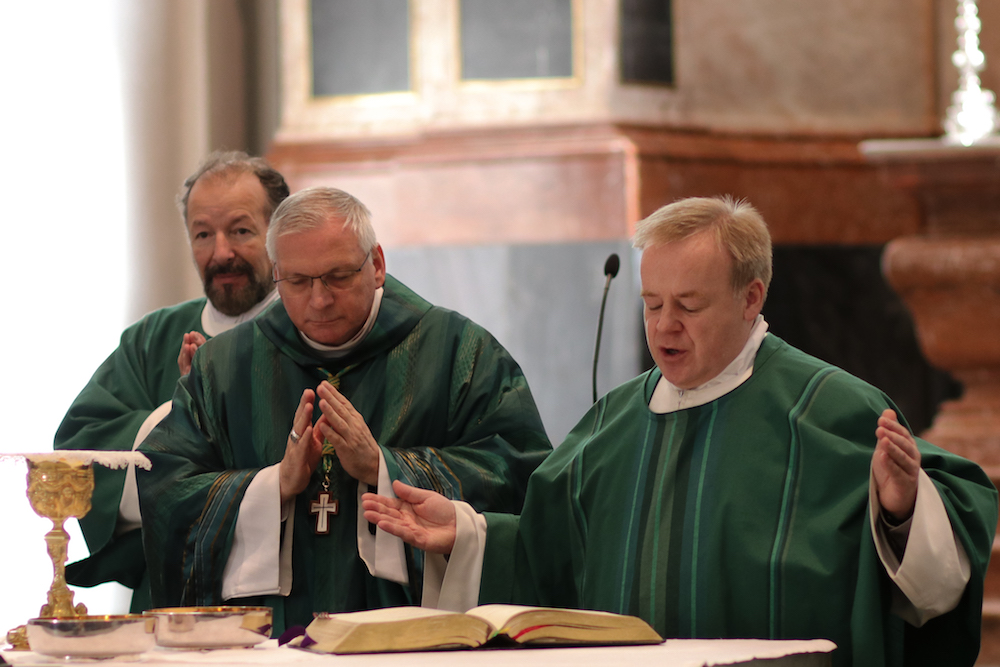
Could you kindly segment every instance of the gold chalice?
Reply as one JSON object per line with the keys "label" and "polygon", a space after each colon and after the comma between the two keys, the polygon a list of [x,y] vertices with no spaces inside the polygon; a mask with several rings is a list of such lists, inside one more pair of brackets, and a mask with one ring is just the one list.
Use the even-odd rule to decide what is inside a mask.
{"label": "gold chalice", "polygon": [[39,613],[40,617],[65,618],[88,615],[84,604],[73,605],[73,592],[69,590],[65,580],[65,568],[69,537],[64,528],[66,518],[81,518],[89,512],[94,485],[93,465],[76,461],[46,460],[36,461],[28,458],[27,495],[33,510],[40,516],[50,519],[54,526],[45,536],[54,574],[47,601]]}
{"label": "gold chalice", "polygon": [[[39,613],[40,618],[74,618],[87,616],[88,612],[84,603],[73,604],[74,593],[68,588],[65,579],[65,569],[69,536],[63,526],[68,518],[82,518],[90,510],[94,484],[93,462],[115,468],[124,467],[130,463],[148,469],[150,464],[144,455],[134,452],[66,451],[49,453],[4,455],[26,458],[27,464],[27,497],[35,513],[52,521],[54,527],[45,536],[48,553],[53,565],[53,578],[47,598]],[[27,648],[26,626],[19,626],[7,634],[7,641],[16,648]]]}

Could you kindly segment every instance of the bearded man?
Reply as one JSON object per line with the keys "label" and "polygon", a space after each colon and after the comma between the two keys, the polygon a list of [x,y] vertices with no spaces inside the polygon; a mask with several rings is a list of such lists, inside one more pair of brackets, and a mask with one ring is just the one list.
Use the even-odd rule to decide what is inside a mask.
{"label": "bearded man", "polygon": [[[206,340],[254,317],[278,299],[265,247],[266,229],[272,212],[290,193],[284,178],[264,160],[241,152],[215,152],[184,183],[177,202],[187,230],[193,257],[207,296],[151,312],[123,332],[118,348],[104,361],[70,407],[55,436],[54,449],[131,450],[137,447],[157,422],[171,410],[170,400],[179,377],[189,372],[194,353]],[[67,582],[85,588],[114,580],[133,590],[131,609],[138,612],[149,607],[149,582],[142,550],[141,523],[134,471],[96,467],[92,509],[79,521],[92,556],[67,567]]]}

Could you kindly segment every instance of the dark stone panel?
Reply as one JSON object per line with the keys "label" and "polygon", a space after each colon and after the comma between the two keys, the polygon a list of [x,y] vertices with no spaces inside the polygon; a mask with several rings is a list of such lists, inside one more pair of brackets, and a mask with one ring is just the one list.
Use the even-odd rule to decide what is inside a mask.
{"label": "dark stone panel", "polygon": [[410,29],[408,0],[311,0],[312,63],[313,67],[313,96],[354,95],[406,91],[410,89]]}
{"label": "dark stone panel", "polygon": [[904,304],[887,283],[881,273],[882,245],[874,246],[776,246],[774,250],[774,276],[764,311],[771,332],[806,352],[838,366],[880,388],[897,404],[917,433],[929,427],[940,401],[958,396],[961,387],[945,373],[930,366],[920,352],[911,318]]}
{"label": "dark stone panel", "polygon": [[462,79],[510,79],[556,77],[571,77],[573,73],[573,25],[571,0],[460,0]]}
{"label": "dark stone panel", "polygon": [[673,30],[671,12],[671,0],[621,0],[620,37],[621,81],[625,83],[672,85],[674,81],[673,60]]}

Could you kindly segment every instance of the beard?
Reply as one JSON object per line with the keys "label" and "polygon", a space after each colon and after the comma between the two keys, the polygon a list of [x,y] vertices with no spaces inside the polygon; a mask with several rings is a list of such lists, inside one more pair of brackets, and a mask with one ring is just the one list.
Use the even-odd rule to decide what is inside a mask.
{"label": "beard", "polygon": [[[268,275],[260,276],[256,274],[252,265],[237,256],[225,264],[217,264],[206,267],[203,282],[206,296],[215,308],[227,316],[238,316],[248,311],[265,298],[274,287]],[[215,284],[215,277],[219,274],[241,274],[247,277],[247,283],[242,287]]]}

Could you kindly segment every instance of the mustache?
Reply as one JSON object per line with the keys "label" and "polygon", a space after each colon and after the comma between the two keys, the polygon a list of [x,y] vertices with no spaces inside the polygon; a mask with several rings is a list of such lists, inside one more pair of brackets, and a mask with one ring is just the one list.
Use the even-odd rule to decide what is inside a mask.
{"label": "mustache", "polygon": [[216,264],[207,266],[205,270],[204,282],[208,284],[212,282],[214,277],[220,274],[244,274],[251,278],[254,276],[253,268],[248,261],[238,258],[234,258],[223,264]]}

